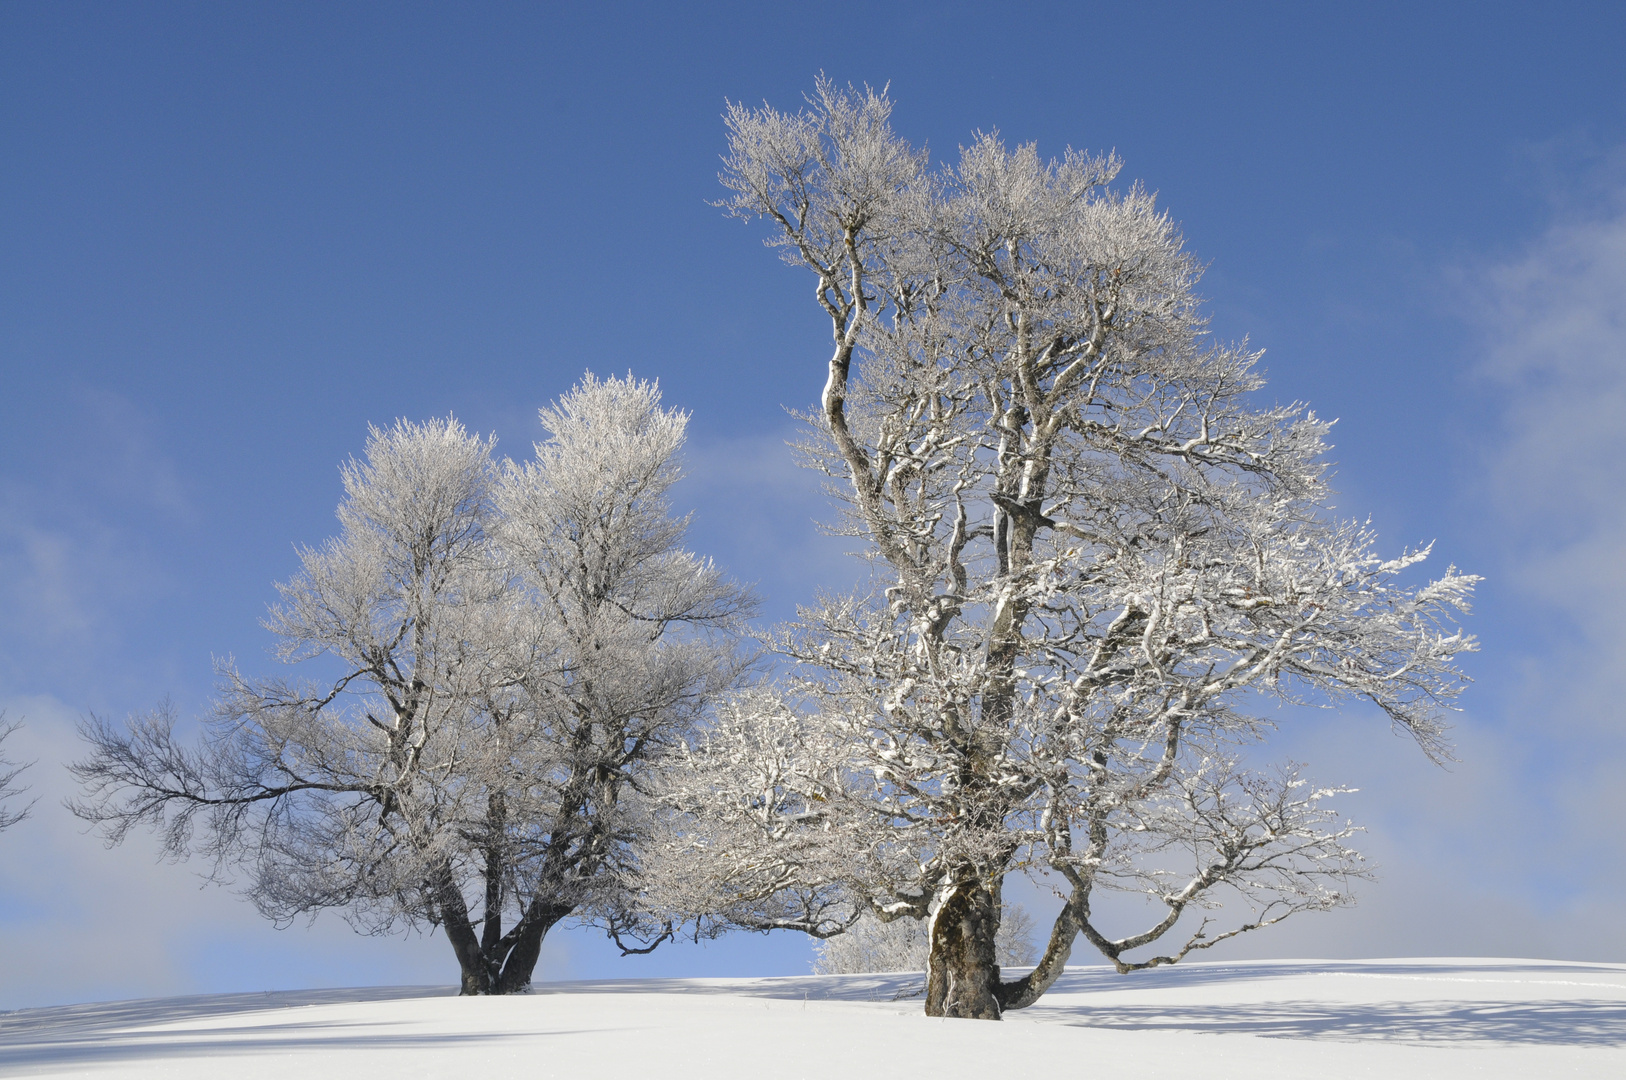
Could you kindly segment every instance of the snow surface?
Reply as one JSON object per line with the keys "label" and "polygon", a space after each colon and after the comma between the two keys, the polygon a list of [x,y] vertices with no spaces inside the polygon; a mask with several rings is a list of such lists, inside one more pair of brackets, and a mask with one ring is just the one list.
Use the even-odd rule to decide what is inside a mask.
{"label": "snow surface", "polygon": [[511,998],[459,998],[448,988],[328,990],[206,996],[30,1009],[0,1015],[0,1076],[47,1075],[201,1078],[507,1077],[815,1077],[1023,1075],[1142,1077],[1626,1077],[1626,965],[1479,959],[1195,963],[1122,977],[1102,968],[1072,968],[1039,1004],[996,1023],[934,1020],[921,1015],[919,998],[893,1000],[919,986],[919,975],[815,976],[751,979],[639,980],[551,983]]}

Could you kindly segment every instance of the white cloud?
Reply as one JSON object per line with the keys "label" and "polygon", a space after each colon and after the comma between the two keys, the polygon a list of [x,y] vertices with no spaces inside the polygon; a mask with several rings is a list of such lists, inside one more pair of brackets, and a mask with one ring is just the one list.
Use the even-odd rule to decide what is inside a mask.
{"label": "white cloud", "polygon": [[[1507,574],[1535,612],[1557,618],[1560,632],[1520,644],[1532,663],[1521,708],[1548,733],[1573,740],[1573,769],[1601,780],[1599,769],[1626,763],[1626,712],[1619,695],[1620,674],[1626,663],[1626,454],[1626,219],[1625,186],[1605,212],[1555,225],[1520,258],[1495,268],[1484,277],[1480,309],[1489,332],[1484,371],[1504,397],[1506,425],[1501,437],[1485,456],[1499,527],[1508,538]],[[1553,794],[1579,818],[1593,817],[1591,802],[1608,788],[1572,782]]]}
{"label": "white cloud", "polygon": [[1412,938],[1455,942],[1450,951],[1626,960],[1626,939],[1615,898],[1626,884],[1626,842],[1617,825],[1626,806],[1619,778],[1626,773],[1626,714],[1618,691],[1626,653],[1626,462],[1626,198],[1594,200],[1591,215],[1559,220],[1518,255],[1471,273],[1472,317],[1481,340],[1479,374],[1496,397],[1495,421],[1482,431],[1478,462],[1486,510],[1482,522],[1497,562],[1484,568],[1497,601],[1494,621],[1469,627],[1482,635],[1487,683],[1466,696],[1470,712],[1458,727],[1460,762],[1447,777],[1427,777],[1408,767],[1373,769],[1373,748],[1334,748],[1331,758],[1358,772],[1374,827],[1368,849],[1388,867],[1361,916],[1349,921],[1399,942]]}

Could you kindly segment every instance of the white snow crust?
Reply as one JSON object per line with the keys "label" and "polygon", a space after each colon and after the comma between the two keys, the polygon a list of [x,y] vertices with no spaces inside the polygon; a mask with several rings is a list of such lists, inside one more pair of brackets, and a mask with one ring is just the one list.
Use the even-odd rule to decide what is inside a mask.
{"label": "white snow crust", "polygon": [[220,995],[41,1008],[0,1014],[0,1076],[92,1076],[202,1078],[518,1077],[659,1078],[1019,1075],[1146,1077],[1626,1077],[1626,965],[1485,959],[1405,959],[1401,960],[1202,963],[1119,976],[1104,968],[1071,968],[1039,1003],[998,1023],[926,1018],[918,998],[897,998],[919,986],[921,976],[904,974],[549,983],[516,997],[459,998],[451,988],[351,989]]}

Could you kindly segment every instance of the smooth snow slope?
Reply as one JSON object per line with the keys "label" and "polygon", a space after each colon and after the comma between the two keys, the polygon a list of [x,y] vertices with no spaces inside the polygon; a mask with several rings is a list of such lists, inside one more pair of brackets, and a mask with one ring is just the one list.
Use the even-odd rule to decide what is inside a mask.
{"label": "smooth snow slope", "polygon": [[746,980],[635,980],[545,984],[526,997],[469,999],[442,988],[340,990],[211,996],[61,1007],[0,1014],[0,1076],[60,1075],[197,1078],[530,1077],[718,1078],[1019,1075],[1197,1077],[1626,1077],[1626,966],[1511,960],[1396,960],[1195,964],[1121,977],[1099,968],[1072,969],[1039,1004],[996,1023],[932,1020],[921,1015],[919,999],[892,1000],[918,986],[919,976],[817,976]]}

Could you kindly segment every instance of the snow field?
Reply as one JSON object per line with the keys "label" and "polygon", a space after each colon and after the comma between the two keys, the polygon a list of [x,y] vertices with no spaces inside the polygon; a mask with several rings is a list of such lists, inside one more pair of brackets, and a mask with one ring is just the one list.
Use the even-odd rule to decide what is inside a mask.
{"label": "snow field", "polygon": [[1122,977],[1100,968],[1072,968],[1045,999],[1001,1024],[926,1018],[918,998],[892,1000],[920,983],[918,975],[816,976],[758,979],[632,980],[542,984],[529,996],[461,999],[447,988],[331,990],[224,995],[34,1009],[0,1015],[0,1076],[325,1078],[482,1076],[617,1078],[815,1077],[1024,1075],[1143,1077],[1607,1077],[1626,1076],[1626,966],[1513,960],[1199,963]]}

